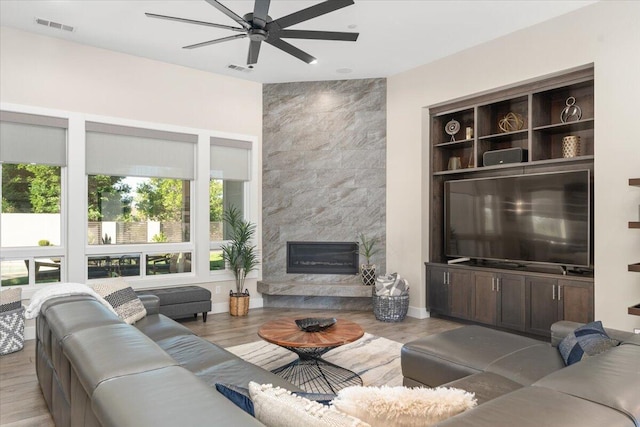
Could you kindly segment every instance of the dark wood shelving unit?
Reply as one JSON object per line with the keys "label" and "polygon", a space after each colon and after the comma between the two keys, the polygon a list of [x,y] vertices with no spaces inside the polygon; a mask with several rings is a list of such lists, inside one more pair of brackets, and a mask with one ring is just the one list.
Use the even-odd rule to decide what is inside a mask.
{"label": "dark wood shelving unit", "polygon": [[[541,274],[530,269],[518,271],[476,265],[472,266],[448,265],[444,247],[444,184],[448,181],[463,179],[483,178],[551,172],[589,170],[593,178],[595,121],[594,110],[594,72],[592,66],[585,66],[539,79],[435,105],[429,106],[429,145],[431,165],[429,176],[430,224],[430,256],[426,265],[427,307],[434,313],[533,334],[548,335],[551,323],[562,319],[585,323],[593,320],[594,282],[592,276],[573,277],[556,274]],[[483,166],[484,152],[512,148],[527,150],[527,157],[523,162]],[[566,157],[562,150],[563,136],[580,136],[580,151],[573,157]],[[571,96],[582,111],[581,118],[571,117],[568,122],[562,123],[561,114]],[[500,128],[500,123],[510,112],[519,115],[523,122],[521,127],[506,131]],[[453,140],[444,128],[453,119],[461,125]],[[448,170],[450,157],[460,157],[461,169]],[[466,128],[472,128],[471,139],[466,132]]]}
{"label": "dark wood shelving unit", "polygon": [[[640,304],[633,305],[635,306],[628,307],[628,314],[633,315],[640,316]],[[628,265],[628,271],[632,272],[636,272],[640,273],[640,263],[637,263]],[[640,187],[640,178],[629,178],[629,186],[633,186]],[[629,229],[640,229],[640,221],[630,221],[628,225]]]}

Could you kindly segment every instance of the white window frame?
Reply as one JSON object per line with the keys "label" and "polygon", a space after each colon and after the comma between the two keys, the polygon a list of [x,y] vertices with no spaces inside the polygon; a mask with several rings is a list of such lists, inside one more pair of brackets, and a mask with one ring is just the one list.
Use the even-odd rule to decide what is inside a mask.
{"label": "white window frame", "polygon": [[[67,266],[69,262],[67,255],[67,206],[68,180],[67,175],[69,152],[69,125],[66,130],[66,152],[67,166],[60,166],[60,183],[61,187],[60,202],[60,245],[43,247],[39,246],[11,247],[0,247],[0,261],[29,261],[28,276],[28,284],[6,287],[2,289],[18,287],[23,288],[23,298],[28,298],[37,290],[48,285],[67,281]],[[60,282],[55,282],[35,284],[35,258],[61,258],[60,267]],[[13,113],[31,114],[46,117],[68,119],[65,115],[52,110],[0,103],[0,110]],[[0,197],[2,185],[2,176],[0,172]]]}
{"label": "white window frame", "polygon": [[[87,267],[88,257],[103,254],[126,254],[139,253],[143,258],[147,253],[168,252],[192,252],[192,272],[147,276],[141,277],[124,276],[125,280],[135,288],[143,288],[230,281],[235,280],[230,270],[209,271],[209,252],[212,246],[208,239],[197,238],[202,235],[208,236],[209,218],[210,137],[251,142],[251,180],[244,184],[245,218],[257,224],[256,245],[261,248],[260,170],[261,166],[259,140],[257,136],[155,123],[0,102],[0,110],[64,118],[70,122],[67,132],[67,166],[61,169],[62,192],[61,197],[61,245],[57,247],[43,247],[15,248],[10,255],[3,250],[1,255],[3,259],[29,259],[52,255],[64,258],[61,276],[61,281],[89,283]],[[191,242],[177,243],[156,243],[145,245],[88,245],[87,232],[88,223],[87,212],[87,179],[85,163],[85,125],[87,121],[199,135],[195,153],[195,180],[191,181]],[[47,284],[23,285],[23,297],[28,300],[36,290]],[[248,278],[261,278],[260,265],[258,270],[251,273]]]}

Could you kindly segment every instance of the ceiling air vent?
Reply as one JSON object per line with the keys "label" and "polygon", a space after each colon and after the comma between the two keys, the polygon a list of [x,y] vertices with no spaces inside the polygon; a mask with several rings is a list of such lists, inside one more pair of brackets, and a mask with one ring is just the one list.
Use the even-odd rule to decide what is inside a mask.
{"label": "ceiling air vent", "polygon": [[73,32],[75,28],[71,26],[40,18],[35,18],[35,22],[40,25],[46,26],[52,28],[66,31],[71,32]]}
{"label": "ceiling air vent", "polygon": [[252,66],[251,68],[233,64],[229,64],[228,67],[230,69],[236,71],[248,73],[252,71]]}

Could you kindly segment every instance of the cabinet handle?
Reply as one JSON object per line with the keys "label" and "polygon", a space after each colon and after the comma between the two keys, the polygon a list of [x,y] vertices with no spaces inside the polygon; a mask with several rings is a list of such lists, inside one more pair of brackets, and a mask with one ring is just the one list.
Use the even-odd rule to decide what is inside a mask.
{"label": "cabinet handle", "polygon": [[552,285],[552,300],[555,300],[556,298],[556,285]]}
{"label": "cabinet handle", "polygon": [[495,290],[495,279],[496,278],[492,277],[492,292],[496,291]]}
{"label": "cabinet handle", "polygon": [[560,301],[561,301],[562,296],[561,294],[562,290],[562,286],[560,285],[558,285],[558,291],[557,300]]}
{"label": "cabinet handle", "polygon": [[500,292],[500,278],[497,278],[496,281],[497,286],[495,287],[497,288],[497,292]]}

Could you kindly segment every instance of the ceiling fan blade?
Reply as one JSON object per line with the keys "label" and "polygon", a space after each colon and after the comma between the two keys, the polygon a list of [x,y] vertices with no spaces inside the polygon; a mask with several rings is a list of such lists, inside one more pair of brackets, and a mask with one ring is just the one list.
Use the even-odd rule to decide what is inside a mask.
{"label": "ceiling fan blade", "polygon": [[250,43],[248,55],[247,60],[247,65],[252,65],[257,63],[258,59],[258,57],[261,45],[261,41],[252,40]]}
{"label": "ceiling fan blade", "polygon": [[193,49],[211,45],[220,43],[236,39],[243,38],[247,37],[247,34],[239,34],[231,36],[208,41],[195,44],[182,47],[185,49]]}
{"label": "ceiling fan blade", "polygon": [[346,32],[316,31],[302,30],[282,30],[277,34],[281,38],[308,39],[328,40],[347,41],[356,41],[360,33]]}
{"label": "ceiling fan blade", "polygon": [[217,28],[243,32],[246,31],[242,28],[229,26],[227,25],[218,24],[201,21],[193,20],[182,18],[169,16],[150,13],[144,13],[147,17],[167,20],[199,25]]}
{"label": "ceiling fan blade", "polygon": [[251,28],[250,24],[245,20],[241,17],[223,5],[219,2],[215,0],[204,0],[208,3],[229,17],[235,21],[247,30]]}
{"label": "ceiling fan blade", "polygon": [[309,64],[315,62],[316,58],[312,56],[292,45],[280,39],[267,39],[266,42],[279,49]]}
{"label": "ceiling fan blade", "polygon": [[255,0],[253,16],[253,23],[257,26],[263,29],[265,28],[267,21],[268,12],[270,4],[270,0]]}
{"label": "ceiling fan blade", "polygon": [[267,29],[272,26],[278,28],[283,29],[301,22],[309,20],[345,7],[354,4],[354,0],[328,0],[324,2],[310,7],[280,18],[267,24]]}

